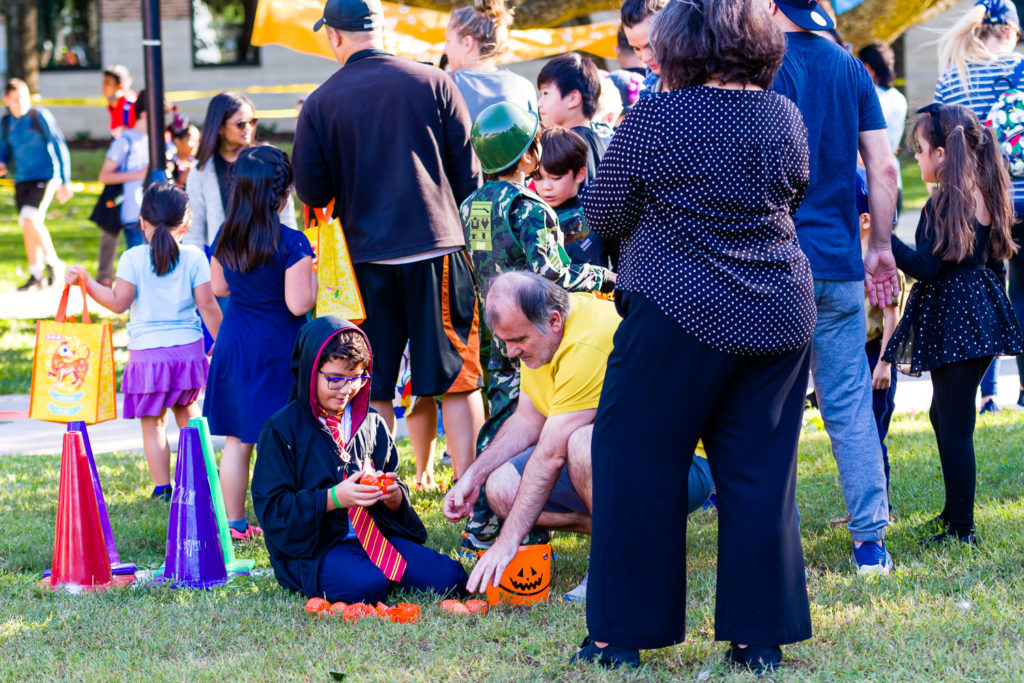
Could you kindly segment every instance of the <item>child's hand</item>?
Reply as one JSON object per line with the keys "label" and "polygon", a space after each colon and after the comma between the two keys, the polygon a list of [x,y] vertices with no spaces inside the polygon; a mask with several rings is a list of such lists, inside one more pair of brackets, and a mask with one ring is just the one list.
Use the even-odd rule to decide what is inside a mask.
{"label": "child's hand", "polygon": [[387,507],[393,511],[397,509],[403,500],[403,495],[400,487],[398,484],[398,477],[397,472],[385,473],[378,473],[378,476],[384,476],[390,479],[391,483],[386,487],[385,492],[381,500]]}
{"label": "child's hand", "polygon": [[65,283],[71,285],[78,285],[80,277],[84,279],[89,278],[84,268],[80,265],[72,265],[65,270],[64,277]]}
{"label": "child's hand", "polygon": [[382,496],[380,489],[376,486],[360,485],[359,480],[364,473],[359,471],[334,487],[335,496],[342,507],[346,508],[356,506],[367,507],[379,502]]}
{"label": "child's hand", "polygon": [[889,388],[891,384],[891,363],[885,361],[879,360],[872,374],[872,388],[875,390],[885,390]]}

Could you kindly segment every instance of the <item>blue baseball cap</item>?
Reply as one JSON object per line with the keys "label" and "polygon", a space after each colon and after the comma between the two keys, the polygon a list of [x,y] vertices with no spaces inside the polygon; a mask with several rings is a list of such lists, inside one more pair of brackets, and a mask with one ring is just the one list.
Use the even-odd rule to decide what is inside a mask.
{"label": "blue baseball cap", "polygon": [[1020,31],[1021,29],[1018,12],[1014,3],[1009,0],[978,0],[974,6],[983,6],[986,12],[983,20],[983,24],[994,25],[1011,25],[1015,27]]}
{"label": "blue baseball cap", "polygon": [[323,16],[313,25],[313,32],[319,31],[324,24],[338,30],[355,32],[377,30],[383,26],[383,10],[380,0],[327,0],[324,7]]}
{"label": "blue baseball cap", "polygon": [[823,10],[816,0],[773,0],[785,16],[798,26],[809,31],[827,30],[835,27],[835,23],[829,14]]}

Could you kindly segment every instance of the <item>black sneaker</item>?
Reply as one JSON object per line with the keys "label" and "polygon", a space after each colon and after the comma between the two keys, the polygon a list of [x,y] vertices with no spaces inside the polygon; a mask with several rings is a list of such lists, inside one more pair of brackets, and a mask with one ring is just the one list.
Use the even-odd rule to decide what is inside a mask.
{"label": "black sneaker", "polygon": [[772,673],[780,667],[782,654],[780,646],[765,646],[749,645],[741,649],[736,643],[731,643],[731,647],[726,652],[726,660],[735,666],[747,668],[758,677]]}
{"label": "black sneaker", "polygon": [[996,403],[994,399],[991,398],[982,403],[979,412],[980,415],[984,415],[986,413],[996,413],[1000,411],[998,404]]}
{"label": "black sneaker", "polygon": [[639,667],[639,651],[635,649],[618,647],[610,644],[603,648],[598,648],[589,636],[584,639],[579,651],[570,659],[570,663],[581,662],[590,662],[595,663],[604,668],[618,668],[623,666],[634,669]]}
{"label": "black sneaker", "polygon": [[1024,387],[1020,391],[1019,396],[1014,408],[1020,410],[1024,410]]}
{"label": "black sneaker", "polygon": [[46,282],[48,287],[53,287],[55,280],[55,273],[54,269],[52,265],[47,264],[45,267],[45,276]]}
{"label": "black sneaker", "polygon": [[41,289],[43,286],[43,280],[32,275],[30,275],[29,279],[22,285],[17,288],[17,291],[24,292],[33,289]]}
{"label": "black sneaker", "polygon": [[972,547],[977,547],[978,543],[977,539],[973,531],[966,533],[957,532],[951,528],[947,528],[941,532],[924,540],[921,545],[928,546],[938,545],[950,542],[956,542],[963,543]]}

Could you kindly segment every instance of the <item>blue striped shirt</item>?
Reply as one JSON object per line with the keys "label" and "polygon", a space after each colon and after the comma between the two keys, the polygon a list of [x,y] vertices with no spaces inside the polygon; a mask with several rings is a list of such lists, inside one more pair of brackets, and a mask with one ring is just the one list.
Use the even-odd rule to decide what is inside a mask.
{"label": "blue striped shirt", "polygon": [[[971,108],[983,123],[998,97],[1010,88],[1010,80],[1021,56],[1015,53],[1000,55],[995,61],[987,63],[968,63],[967,68],[969,88],[965,89],[957,70],[952,66],[941,74],[936,84],[934,96],[934,101],[943,104],[958,104]],[[1012,179],[1015,203],[1019,206],[1024,204],[1024,177]]]}

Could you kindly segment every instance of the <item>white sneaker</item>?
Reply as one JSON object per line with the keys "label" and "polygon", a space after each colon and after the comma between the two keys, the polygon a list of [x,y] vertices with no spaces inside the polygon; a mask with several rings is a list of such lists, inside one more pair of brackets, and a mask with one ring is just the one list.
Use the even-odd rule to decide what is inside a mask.
{"label": "white sneaker", "polygon": [[580,602],[585,601],[586,597],[589,570],[579,585],[567,592],[563,596],[563,600],[570,602]]}

